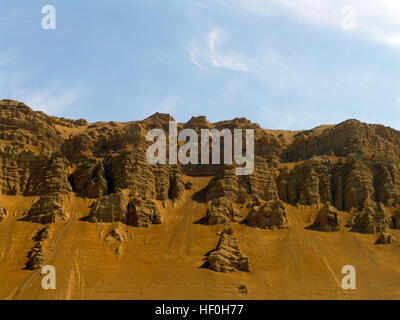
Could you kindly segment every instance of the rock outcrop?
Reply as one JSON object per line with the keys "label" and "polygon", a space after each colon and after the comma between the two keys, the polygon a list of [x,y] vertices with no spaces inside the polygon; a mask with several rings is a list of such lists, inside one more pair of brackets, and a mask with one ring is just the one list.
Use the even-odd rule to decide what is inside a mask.
{"label": "rock outcrop", "polygon": [[287,161],[297,161],[307,159],[315,155],[333,155],[341,157],[345,157],[351,153],[361,153],[367,157],[377,160],[388,160],[400,157],[400,133],[394,129],[380,125],[362,123],[358,120],[350,119],[336,125],[320,127],[310,130],[301,131],[295,135],[294,140],[284,151],[282,157]]}
{"label": "rock outcrop", "polygon": [[46,150],[50,152],[59,150],[63,140],[56,127],[56,118],[48,116],[42,112],[35,112],[23,103],[11,100],[0,100],[0,140],[9,146],[18,150],[30,150],[34,151],[41,150]]}
{"label": "rock outcrop", "polygon": [[217,248],[208,255],[208,266],[211,270],[219,272],[242,271],[250,272],[250,266],[248,257],[244,256],[241,252],[237,240],[233,235],[232,229],[228,229],[223,231],[221,235],[218,243]]}
{"label": "rock outcrop", "polygon": [[277,179],[277,182],[279,197],[282,201],[292,204],[312,205],[320,203],[320,202],[333,201],[334,182],[333,177],[335,172],[334,167],[331,161],[322,157],[315,157],[295,166],[291,171],[287,168],[282,169]]}
{"label": "rock outcrop", "polygon": [[70,175],[69,180],[71,182],[74,192],[83,197],[94,198],[98,198],[102,196],[106,195],[110,193],[113,186],[109,185],[108,181],[106,179],[106,168],[104,162],[97,162],[94,160],[87,160],[80,163],[75,171]]}
{"label": "rock outcrop", "polygon": [[[94,199],[88,220],[92,222],[119,222],[138,227],[161,223],[161,216],[156,201],[178,201],[194,193],[192,187],[200,185],[193,179],[183,175],[202,176],[212,176],[204,190],[196,190],[195,199],[201,201],[210,201],[207,211],[206,224],[227,224],[240,221],[244,210],[250,209],[246,221],[249,226],[263,228],[287,228],[288,224],[285,209],[291,205],[303,208],[325,204],[311,227],[323,231],[337,231],[341,227],[337,210],[350,212],[352,216],[347,225],[355,232],[368,233],[382,232],[389,228],[400,229],[400,132],[381,125],[367,124],[351,119],[335,125],[325,125],[309,130],[295,131],[267,130],[244,118],[211,123],[204,116],[192,117],[187,123],[177,123],[177,132],[190,127],[200,134],[202,129],[217,130],[254,129],[255,159],[253,174],[245,176],[236,175],[236,164],[150,165],[146,159],[146,149],[153,143],[145,140],[149,129],[161,128],[169,139],[168,122],[174,120],[169,114],[157,113],[141,121],[121,122],[98,122],[90,124],[83,119],[73,120],[49,116],[39,111],[34,111],[23,103],[10,100],[0,100],[0,193],[7,195],[35,196],[40,197],[25,214],[25,220],[38,223],[49,224],[68,219],[70,215],[66,208],[66,197],[73,193],[77,196]],[[0,205],[0,222],[6,216],[5,210]],[[223,137],[220,141],[221,152],[227,142]]]}
{"label": "rock outcrop", "polygon": [[279,197],[282,201],[292,204],[312,205],[328,201],[335,205],[336,209],[348,211],[361,208],[367,199],[376,200],[381,202],[389,206],[395,206],[400,204],[400,172],[399,167],[395,164],[360,159],[359,157],[349,154],[347,159],[330,159],[326,157],[313,157],[295,166],[293,169],[283,168],[277,178],[277,185]]}
{"label": "rock outcrop", "polygon": [[375,190],[374,191],[373,182],[374,176],[370,169],[360,161],[355,161],[351,166],[349,172],[346,177],[344,181],[344,187],[343,191],[344,195],[344,210],[350,210],[353,208],[358,208],[368,199],[373,199]]}
{"label": "rock outcrop", "polygon": [[165,165],[151,165],[146,161],[145,152],[136,151],[127,151],[122,153],[116,157],[111,159],[110,166],[110,174],[114,189],[117,190],[118,188],[130,190],[133,193],[145,198],[161,200],[173,199],[177,199],[181,198],[184,192],[185,188],[183,180],[182,172],[179,166]]}
{"label": "rock outcrop", "polygon": [[400,228],[400,210],[397,210],[393,215],[392,220],[393,224],[393,228],[399,230]]}
{"label": "rock outcrop", "polygon": [[239,222],[242,220],[242,216],[239,211],[235,209],[230,201],[225,197],[219,197],[221,198],[214,199],[208,207],[207,210],[206,220],[206,224],[210,225],[223,224],[228,224],[231,222]]}
{"label": "rock outcrop", "polygon": [[101,197],[92,204],[90,212],[88,219],[91,222],[125,222],[126,218],[129,200],[123,192],[117,192]]}
{"label": "rock outcrop", "polygon": [[284,206],[281,201],[277,200],[271,200],[260,206],[254,206],[250,211],[246,219],[247,225],[264,229],[284,229],[288,227],[288,222],[286,216],[286,210]]}
{"label": "rock outcrop", "polygon": [[46,259],[45,261],[44,254],[44,243],[49,237],[49,226],[46,226],[38,231],[36,235],[32,238],[35,242],[35,246],[29,251],[27,256],[28,260],[25,266],[25,269],[30,270],[35,270],[40,268],[45,265]]}
{"label": "rock outcrop", "polygon": [[254,172],[250,175],[236,175],[236,165],[227,165],[220,169],[204,190],[204,199],[208,201],[221,197],[225,197],[234,202],[244,203],[248,199],[257,196],[266,201],[278,199],[278,192],[275,180],[275,175],[274,170],[270,163],[260,157],[256,157],[254,167]]}
{"label": "rock outcrop", "polygon": [[386,208],[380,202],[376,203],[371,200],[367,200],[364,204],[362,210],[353,215],[350,219],[346,225],[346,227],[351,227],[351,231],[362,233],[371,234],[385,231],[389,228],[393,227],[393,221],[392,216],[388,213]]}
{"label": "rock outcrop", "polygon": [[193,186],[193,183],[190,181],[189,181],[183,186],[185,186],[185,190],[191,190]]}
{"label": "rock outcrop", "polygon": [[322,208],[320,210],[315,220],[311,226],[310,225],[310,229],[327,232],[340,231],[341,225],[341,223],[338,210],[329,202],[326,202]]}
{"label": "rock outcrop", "polygon": [[49,226],[46,226],[37,233],[33,239],[33,240],[37,242],[41,242],[48,239],[50,235],[49,228]]}
{"label": "rock outcrop", "polygon": [[137,227],[147,227],[152,224],[161,224],[161,215],[155,203],[151,200],[138,197],[131,199],[126,194],[126,192],[119,191],[119,192],[104,196],[95,201],[92,206],[88,219],[91,222],[118,222]]}
{"label": "rock outcrop", "polygon": [[7,213],[5,208],[0,204],[0,222],[2,222],[5,218]]}
{"label": "rock outcrop", "polygon": [[123,243],[127,240],[127,238],[125,234],[122,230],[118,228],[114,228],[107,234],[104,240],[107,247],[111,249],[118,257],[121,256],[122,252],[122,248]]}
{"label": "rock outcrop", "polygon": [[19,153],[15,153],[7,148],[2,149],[0,145],[0,192],[4,194],[13,195],[23,195],[27,196],[38,195],[42,195],[52,193],[69,193],[72,189],[68,180],[69,164],[68,160],[58,152],[49,154],[47,153],[36,155],[32,152],[27,152],[23,151]]}
{"label": "rock outcrop", "polygon": [[39,241],[31,250],[28,254],[28,260],[25,266],[26,269],[31,270],[35,270],[40,268],[45,265],[45,261],[43,249],[42,245]]}
{"label": "rock outcrop", "polygon": [[156,205],[153,201],[149,200],[141,199],[134,199],[129,203],[127,216],[126,221],[127,224],[137,227],[147,227],[153,224],[161,224],[161,216],[159,211]]}
{"label": "rock outcrop", "polygon": [[67,220],[70,216],[65,207],[66,196],[58,194],[50,194],[41,196],[38,201],[35,202],[24,218],[24,220],[37,223],[46,224],[55,223],[59,221],[63,221]]}
{"label": "rock outcrop", "polygon": [[382,232],[378,239],[377,240],[375,244],[388,244],[392,243],[396,241],[396,238],[391,234],[387,232]]}

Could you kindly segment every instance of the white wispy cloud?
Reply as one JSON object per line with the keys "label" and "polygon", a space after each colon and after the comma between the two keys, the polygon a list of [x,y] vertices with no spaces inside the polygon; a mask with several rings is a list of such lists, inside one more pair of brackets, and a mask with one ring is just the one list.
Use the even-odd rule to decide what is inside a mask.
{"label": "white wispy cloud", "polygon": [[14,91],[14,97],[19,100],[23,102],[35,110],[39,110],[49,114],[55,114],[65,109],[72,104],[84,93],[84,89],[80,88],[76,89],[77,88],[60,90],[59,86],[50,86],[43,89],[37,90],[21,89]]}
{"label": "white wispy cloud", "polygon": [[12,99],[21,101],[36,110],[40,110],[50,114],[54,114],[63,110],[75,102],[86,90],[81,87],[69,87],[62,83],[41,86],[32,85],[36,72],[32,70],[24,70],[18,65],[18,61],[15,53],[8,50],[0,51],[0,91],[1,99]]}
{"label": "white wispy cloud", "polygon": [[285,12],[302,22],[315,25],[322,27],[334,28],[343,30],[343,20],[348,13],[343,9],[350,6],[354,9],[355,17],[355,28],[351,30],[353,34],[368,40],[384,44],[391,47],[400,48],[400,1],[394,0],[354,0],[347,2],[340,0],[275,0],[270,1],[260,0],[235,0],[235,2],[224,1],[223,3],[226,8],[233,10],[265,16],[270,16],[277,13]]}
{"label": "white wispy cloud", "polygon": [[248,72],[249,68],[244,61],[245,57],[241,54],[231,50],[227,50],[223,48],[223,44],[226,42],[226,35],[220,28],[213,28],[204,38],[202,41],[198,41],[192,40],[185,48],[189,55],[191,62],[199,68],[202,69],[208,66],[218,68],[224,68],[236,71],[241,71]]}

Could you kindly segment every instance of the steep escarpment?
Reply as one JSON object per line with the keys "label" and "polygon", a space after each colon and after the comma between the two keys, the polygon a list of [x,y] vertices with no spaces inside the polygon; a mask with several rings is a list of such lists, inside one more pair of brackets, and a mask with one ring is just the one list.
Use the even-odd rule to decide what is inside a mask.
{"label": "steep escarpment", "polygon": [[0,140],[2,141],[2,145],[7,146],[12,149],[30,151],[45,150],[50,152],[59,150],[63,142],[63,139],[56,128],[57,119],[40,112],[34,112],[27,106],[21,102],[10,100],[0,100]]}
{"label": "steep escarpment", "polygon": [[[323,126],[307,131],[287,132],[266,130],[244,118],[210,123],[204,116],[192,117],[187,123],[177,124],[177,131],[191,128],[200,134],[202,129],[217,130],[254,129],[255,145],[255,162],[253,174],[246,176],[236,176],[235,165],[179,165],[150,165],[146,160],[146,151],[151,142],[145,140],[149,129],[159,128],[165,131],[167,138],[169,122],[174,120],[170,115],[157,113],[144,120],[124,123],[112,122],[100,122],[89,124],[83,120],[71,120],[48,116],[41,112],[35,112],[22,103],[4,99],[1,103],[0,154],[0,192],[6,194],[38,195],[73,192],[82,197],[97,198],[125,189],[145,198],[161,200],[182,198],[185,188],[182,175],[214,175],[213,179],[202,193],[205,201],[225,197],[232,202],[243,203],[254,195],[266,201],[279,199],[290,204],[312,205],[329,201],[341,210],[349,210],[354,207],[360,207],[367,198],[390,205],[397,205],[399,201],[399,187],[400,171],[396,161],[400,154],[400,133],[387,127],[362,123],[356,120],[348,120],[337,125]],[[303,160],[294,166],[285,166],[285,162]],[[226,142],[223,137],[220,141],[222,151]]]}
{"label": "steep escarpment", "polygon": [[271,200],[278,199],[278,192],[275,180],[275,174],[274,169],[268,161],[260,157],[255,157],[254,170],[251,175],[237,175],[235,170],[237,166],[233,165],[227,165],[219,170],[204,190],[204,200],[211,200],[224,196],[234,202],[244,203],[246,200],[256,196],[266,201]]}
{"label": "steep escarpment", "polygon": [[388,229],[394,227],[392,217],[385,206],[381,203],[376,203],[370,200],[364,202],[363,208],[360,211],[353,215],[351,219],[347,222],[347,227],[351,227],[352,231],[363,233],[369,233],[369,234],[386,231]]}
{"label": "steep escarpment", "polygon": [[303,131],[299,133],[294,137],[294,141],[283,151],[282,158],[287,161],[297,161],[307,159],[315,155],[333,155],[341,157],[345,157],[351,153],[359,153],[373,160],[392,160],[400,157],[400,132],[382,125],[375,125],[363,123],[357,120],[351,119],[334,126],[330,126],[321,132],[312,130]]}
{"label": "steep escarpment", "polygon": [[144,199],[135,195],[133,197],[127,194],[127,192],[118,191],[118,192],[103,196],[97,200],[92,204],[90,213],[86,220],[93,222],[121,222],[125,224],[137,227],[147,227],[152,224],[161,224],[161,215],[155,203],[148,199]]}
{"label": "steep escarpment", "polygon": [[337,209],[349,211],[353,208],[360,208],[364,203],[368,199],[393,206],[399,204],[400,186],[399,166],[395,163],[380,161],[365,160],[350,154],[346,159],[341,158],[333,160],[322,157],[315,157],[305,161],[297,165],[291,170],[286,168],[282,169],[277,179],[277,186],[280,199],[288,203],[294,204],[311,205],[328,201],[334,204]]}
{"label": "steep escarpment", "polygon": [[[254,129],[255,170],[249,175],[236,175],[237,164],[169,164],[170,156],[167,151],[167,164],[150,165],[146,159],[146,150],[154,141],[145,141],[149,129],[163,129],[169,149],[169,122],[175,120],[169,114],[157,113],[140,121],[87,123],[84,119],[73,120],[48,116],[16,101],[4,100],[0,102],[0,254],[1,284],[0,297],[35,298],[171,298],[242,298],[243,293],[252,298],[345,298],[386,297],[396,291],[400,284],[399,261],[397,252],[400,233],[400,134],[395,129],[348,120],[336,125],[322,125],[311,130],[292,131],[264,129],[244,117],[211,123],[205,116],[192,117],[187,123],[176,123],[178,133],[185,129],[194,129],[200,136],[202,129],[231,132],[235,129],[243,129],[242,154],[246,153],[245,129]],[[25,271],[38,269],[47,264],[54,265],[57,270],[57,293],[41,289],[39,273]],[[363,277],[357,277],[357,291],[343,293],[339,282],[344,263],[354,265]],[[220,137],[220,160],[229,141]],[[210,136],[209,156],[211,161],[212,152]],[[186,142],[178,141],[178,149]]]}
{"label": "steep escarpment", "polygon": [[4,194],[13,195],[39,195],[57,192],[61,192],[66,193],[72,191],[71,185],[68,180],[68,176],[70,168],[70,162],[58,152],[50,153],[43,153],[36,155],[32,152],[12,152],[6,148],[0,151],[0,192]]}

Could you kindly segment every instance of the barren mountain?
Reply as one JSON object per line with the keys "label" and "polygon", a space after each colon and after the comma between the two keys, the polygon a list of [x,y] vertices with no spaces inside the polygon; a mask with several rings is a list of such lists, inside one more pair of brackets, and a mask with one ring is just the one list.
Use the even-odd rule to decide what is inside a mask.
{"label": "barren mountain", "polygon": [[[145,152],[152,142],[146,141],[146,132],[157,127],[167,132],[171,115],[157,113],[142,121],[89,123],[85,120],[72,120],[54,117],[36,111],[17,101],[1,100],[0,109],[0,299],[304,299],[343,299],[400,298],[400,265],[399,244],[395,241],[400,238],[400,132],[382,125],[368,124],[352,119],[335,125],[325,125],[302,131],[266,130],[244,118],[211,123],[204,117],[194,117],[186,123],[178,123],[178,131],[191,127],[198,132],[202,129],[255,129],[255,165],[252,175],[240,176],[235,174],[235,165],[194,164],[148,164]],[[41,284],[41,267],[45,265],[53,265],[57,271],[57,290],[43,290]],[[342,269],[346,265],[353,265],[357,272],[357,287],[354,291],[341,289]]]}

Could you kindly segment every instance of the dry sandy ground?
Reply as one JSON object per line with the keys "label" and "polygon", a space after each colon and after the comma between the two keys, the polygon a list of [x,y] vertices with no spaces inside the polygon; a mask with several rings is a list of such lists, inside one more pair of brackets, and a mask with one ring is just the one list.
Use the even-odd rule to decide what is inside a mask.
{"label": "dry sandy ground", "polygon": [[[207,226],[195,222],[205,215],[205,205],[192,201],[193,193],[202,188],[210,178],[190,178],[194,183],[194,189],[186,192],[184,200],[178,203],[166,203],[166,208],[159,202],[163,217],[162,224],[144,228],[136,228],[120,224],[90,223],[79,219],[88,215],[91,199],[72,198],[69,204],[70,220],[55,227],[46,252],[47,263],[56,266],[57,290],[42,290],[40,271],[23,270],[27,260],[26,255],[35,242],[31,239],[42,226],[27,222],[17,221],[37,198],[31,197],[0,196],[0,200],[9,212],[8,217],[0,226],[0,299],[385,299],[400,299],[400,245],[374,245],[377,235],[365,235],[344,231],[332,233],[324,233],[305,229],[313,220],[318,209],[288,207],[289,229],[276,231],[256,229],[240,224],[234,224],[235,233],[243,253],[250,258],[252,272],[217,273],[202,267],[206,253],[215,248],[218,240],[217,232],[224,226]],[[342,267],[351,264],[357,269],[356,290],[345,290],[341,289]],[[121,243],[105,240],[107,235],[114,227],[124,231],[126,240]],[[241,293],[239,285],[246,285],[248,293]],[[400,231],[392,230],[393,234],[400,240]],[[343,213],[343,221],[347,222],[348,214]],[[120,255],[114,251],[120,245]]]}

